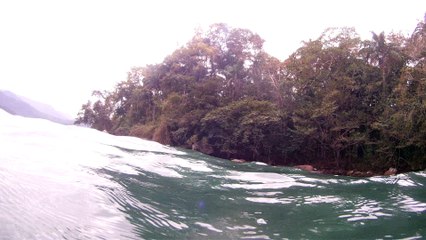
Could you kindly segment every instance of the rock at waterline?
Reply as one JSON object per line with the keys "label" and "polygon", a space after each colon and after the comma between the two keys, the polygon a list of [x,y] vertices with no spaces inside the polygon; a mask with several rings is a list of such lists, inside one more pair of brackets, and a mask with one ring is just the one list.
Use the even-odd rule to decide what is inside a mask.
{"label": "rock at waterline", "polygon": [[384,172],[384,175],[387,176],[395,175],[397,173],[397,169],[395,168],[389,168],[388,170]]}
{"label": "rock at waterline", "polygon": [[297,165],[293,167],[296,168],[306,171],[311,172],[316,171],[316,169],[311,165]]}
{"label": "rock at waterline", "polygon": [[233,159],[230,161],[238,163],[243,163],[248,162],[246,160],[242,159]]}

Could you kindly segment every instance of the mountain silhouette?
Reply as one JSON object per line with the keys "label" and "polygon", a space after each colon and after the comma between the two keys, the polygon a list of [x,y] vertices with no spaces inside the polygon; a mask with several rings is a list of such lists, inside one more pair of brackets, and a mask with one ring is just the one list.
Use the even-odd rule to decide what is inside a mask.
{"label": "mountain silhouette", "polygon": [[64,124],[68,125],[73,124],[73,119],[70,117],[56,110],[51,106],[47,104],[35,101],[28,98],[17,95],[9,91],[4,90],[0,90],[0,108],[11,114],[25,117],[46,119],[57,123]]}

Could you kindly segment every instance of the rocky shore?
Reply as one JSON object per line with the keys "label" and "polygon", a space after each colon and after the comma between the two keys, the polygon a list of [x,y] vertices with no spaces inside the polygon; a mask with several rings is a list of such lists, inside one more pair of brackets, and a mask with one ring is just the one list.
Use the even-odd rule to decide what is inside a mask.
{"label": "rocky shore", "polygon": [[[322,169],[314,167],[313,165],[306,164],[304,165],[298,165],[292,166],[292,167],[303,170],[304,171],[316,173],[320,174],[335,175],[339,175],[355,177],[362,177],[383,176],[389,176],[396,175],[399,171],[395,168],[390,168],[387,170],[382,172],[374,171],[345,170],[343,169]],[[242,163],[249,162],[243,159],[231,159],[232,162],[238,163]]]}
{"label": "rocky shore", "polygon": [[305,171],[323,174],[336,175],[340,175],[356,177],[365,177],[378,176],[382,175],[383,176],[387,176],[396,175],[398,172],[396,168],[390,168],[387,170],[383,172],[364,171],[354,170],[333,169],[318,169],[311,165],[297,165],[292,167],[297,168]]}

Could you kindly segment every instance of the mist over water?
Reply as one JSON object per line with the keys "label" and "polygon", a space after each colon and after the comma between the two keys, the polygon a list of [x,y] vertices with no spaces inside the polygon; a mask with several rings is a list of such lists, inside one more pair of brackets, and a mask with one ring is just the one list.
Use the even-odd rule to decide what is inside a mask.
{"label": "mist over water", "polygon": [[313,174],[290,168],[266,166],[259,163],[248,163],[240,164],[207,156],[196,152],[173,148],[153,142],[130,137],[118,137],[91,129],[72,126],[65,126],[38,119],[32,119],[13,116],[1,111],[0,116],[0,239],[215,239],[378,239],[393,239],[398,238],[421,239],[426,237],[426,172],[419,172],[387,177],[357,178]]}

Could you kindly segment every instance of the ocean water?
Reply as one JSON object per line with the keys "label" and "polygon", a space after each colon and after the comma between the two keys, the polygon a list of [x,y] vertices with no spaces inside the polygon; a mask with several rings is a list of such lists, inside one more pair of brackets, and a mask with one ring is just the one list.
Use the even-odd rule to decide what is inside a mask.
{"label": "ocean water", "polygon": [[1,111],[0,116],[0,239],[425,239],[426,233],[426,172],[418,172],[386,177],[356,178],[314,174],[291,168],[266,166],[260,163],[235,163],[186,150],[169,147],[150,141],[129,137],[118,137],[91,129],[74,126],[64,126],[44,120],[13,116]]}

